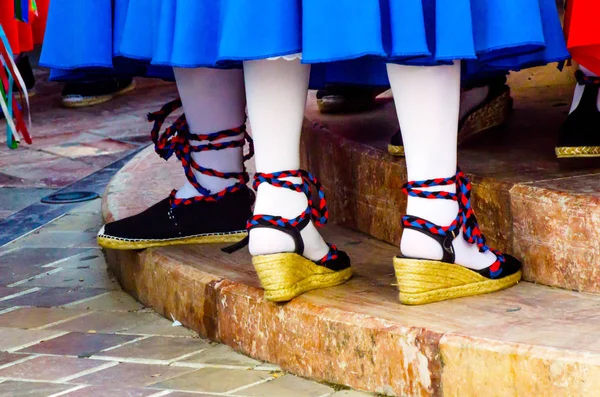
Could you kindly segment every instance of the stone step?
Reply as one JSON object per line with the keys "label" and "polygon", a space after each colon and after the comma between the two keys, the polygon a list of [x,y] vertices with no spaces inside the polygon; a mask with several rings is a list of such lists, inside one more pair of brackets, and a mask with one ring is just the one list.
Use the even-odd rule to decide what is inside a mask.
{"label": "stone step", "polygon": [[[475,142],[459,150],[459,164],[474,184],[473,205],[489,245],[515,256],[524,262],[524,278],[529,281],[576,291],[600,292],[600,244],[600,168],[562,169],[553,155],[557,132],[568,111],[573,88],[571,73],[558,73],[553,65],[512,75],[510,80],[514,102],[514,111],[506,125],[483,135]],[[401,217],[405,210],[406,197],[400,190],[406,179],[405,160],[387,155],[387,145],[398,125],[391,96],[384,96],[378,109],[368,113],[349,115],[323,115],[318,113],[314,99],[308,102],[307,119],[303,133],[303,163],[324,185],[333,222],[397,245],[402,232]]]}
{"label": "stone step", "polygon": [[[398,302],[392,263],[397,247],[339,226],[327,226],[324,233],[327,240],[334,242],[352,257],[355,276],[346,285],[307,293],[287,304],[273,304],[265,301],[247,252],[243,250],[231,255],[222,254],[218,246],[191,246],[132,251],[107,251],[109,265],[125,289],[142,302],[168,318],[174,318],[206,337],[225,343],[250,356],[281,365],[283,369],[301,376],[395,396],[582,396],[595,395],[600,388],[600,343],[596,335],[600,325],[600,296],[563,290],[524,282],[507,291],[416,307],[403,306]],[[119,219],[136,213],[166,196],[170,187],[182,182],[181,170],[175,162],[164,163],[149,149],[141,153],[114,177],[104,198],[103,211],[106,220]]]}

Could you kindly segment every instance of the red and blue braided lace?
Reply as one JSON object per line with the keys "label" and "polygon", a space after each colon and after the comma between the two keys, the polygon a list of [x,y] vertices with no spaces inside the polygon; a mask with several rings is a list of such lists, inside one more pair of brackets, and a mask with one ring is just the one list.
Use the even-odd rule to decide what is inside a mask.
{"label": "red and blue braided lace", "polygon": [[[457,201],[459,209],[457,216],[449,226],[438,226],[421,218],[409,215],[403,216],[402,220],[405,227],[427,230],[432,233],[443,236],[452,235],[458,235],[462,229],[463,238],[469,243],[477,245],[480,252],[485,252],[490,251],[496,255],[497,259],[490,267],[490,273],[493,278],[499,276],[502,271],[501,266],[506,260],[501,252],[491,248],[486,245],[486,240],[480,229],[472,207],[470,198],[472,189],[471,184],[462,170],[458,169],[455,176],[447,178],[440,178],[421,181],[415,181],[407,182],[403,187],[403,192],[410,196],[431,199],[441,199]],[[425,191],[420,189],[439,186],[446,186],[456,184],[457,193],[441,191]]]}
{"label": "red and blue braided lace", "polygon": [[[284,188],[305,194],[308,199],[308,205],[304,212],[297,217],[292,219],[287,219],[279,216],[267,215],[255,215],[246,223],[249,230],[259,225],[266,226],[277,226],[287,228],[295,228],[306,220],[311,219],[317,227],[322,227],[327,223],[329,215],[324,192],[321,184],[313,175],[306,171],[302,170],[291,170],[272,173],[256,173],[254,177],[253,187],[256,191],[261,183],[267,183],[273,186]],[[338,251],[336,245],[328,244],[330,248],[329,252],[318,263],[323,264],[328,261],[338,259]],[[317,203],[313,202],[311,184],[315,187],[318,195],[318,199]],[[292,177],[302,178],[302,183],[295,183],[282,179]]]}
{"label": "red and blue braided lace", "polygon": [[[243,147],[247,141],[249,145],[249,153],[244,156],[244,162],[253,156],[253,142],[244,125],[233,129],[221,131],[209,134],[191,134],[184,114],[180,116],[163,134],[159,134],[163,124],[168,116],[182,105],[181,100],[177,99],[164,105],[159,111],[148,114],[148,120],[155,123],[150,134],[155,145],[155,152],[166,161],[174,154],[181,161],[186,177],[190,183],[200,194],[190,198],[180,199],[176,198],[176,190],[172,191],[170,197],[172,206],[188,205],[200,201],[217,201],[226,195],[242,189],[250,179],[245,169],[241,172],[222,172],[201,166],[194,161],[192,154],[205,151]],[[194,171],[205,175],[227,179],[238,179],[237,183],[221,191],[214,193],[202,186],[197,180]],[[221,139],[238,137],[240,138],[224,142],[214,142]],[[209,142],[204,144],[192,145],[190,141]]]}

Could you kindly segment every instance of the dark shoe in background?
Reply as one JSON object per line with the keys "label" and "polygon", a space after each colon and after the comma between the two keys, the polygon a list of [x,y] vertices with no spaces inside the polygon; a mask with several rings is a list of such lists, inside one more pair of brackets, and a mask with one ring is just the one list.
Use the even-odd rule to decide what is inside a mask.
{"label": "dark shoe in background", "polygon": [[597,101],[600,89],[600,77],[587,77],[580,71],[576,71],[576,77],[579,84],[584,86],[584,91],[581,99],[576,109],[568,115],[561,127],[555,151],[556,156],[559,162],[564,165],[576,167],[595,167],[600,166],[600,112],[597,106]]}
{"label": "dark shoe in background", "polygon": [[[472,110],[463,116],[459,123],[458,140],[458,145],[467,142],[477,136],[481,133],[503,124],[507,119],[513,107],[513,100],[510,95],[510,89],[506,82],[506,76],[478,82],[474,87],[480,87],[489,86],[489,92],[485,100]],[[392,137],[388,146],[388,151],[392,156],[403,157],[405,154],[401,132],[399,129]]]}
{"label": "dark shoe in background", "polygon": [[62,102],[65,107],[74,108],[85,107],[95,105],[109,101],[115,97],[131,91],[135,88],[135,81],[131,78],[108,78],[99,80],[87,81],[77,81],[67,82],[64,87],[62,94]]}
{"label": "dark shoe in background", "polygon": [[317,92],[317,102],[318,108],[321,113],[333,114],[340,113],[356,113],[372,109],[377,106],[376,97],[388,88],[365,86],[343,85],[332,84]]}

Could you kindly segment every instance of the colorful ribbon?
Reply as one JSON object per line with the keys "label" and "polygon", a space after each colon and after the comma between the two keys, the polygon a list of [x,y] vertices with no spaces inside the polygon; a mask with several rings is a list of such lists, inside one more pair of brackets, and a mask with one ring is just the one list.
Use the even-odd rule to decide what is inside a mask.
{"label": "colorful ribbon", "polygon": [[[29,100],[26,87],[14,61],[14,57],[7,36],[0,25],[0,108],[5,117],[7,128],[7,146],[12,149],[16,149],[21,138],[30,145],[32,142],[27,127],[31,125],[31,120],[29,110]],[[15,85],[20,93],[20,104],[16,97],[13,92],[13,88]],[[26,113],[28,122],[26,124],[23,113]]]}

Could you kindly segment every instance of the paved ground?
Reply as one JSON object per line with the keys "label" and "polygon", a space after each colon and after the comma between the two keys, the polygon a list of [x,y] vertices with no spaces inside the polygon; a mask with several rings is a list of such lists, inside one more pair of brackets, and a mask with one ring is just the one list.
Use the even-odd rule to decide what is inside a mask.
{"label": "paved ground", "polygon": [[33,124],[32,133],[34,140],[33,146],[24,144],[17,150],[9,150],[5,144],[4,127],[0,136],[0,185],[4,188],[0,205],[0,219],[6,218],[33,203],[46,194],[68,186],[122,158],[138,149],[149,142],[149,127],[144,117],[148,111],[158,109],[160,105],[176,95],[172,85],[153,80],[141,80],[134,94],[122,97],[117,100],[97,107],[77,110],[67,109],[60,106],[61,85],[44,82],[48,75],[43,71],[36,71],[38,82],[36,86],[36,95],[31,99]]}
{"label": "paved ground", "polygon": [[[212,344],[170,320],[160,317],[125,294],[107,271],[103,255],[95,244],[95,234],[101,224],[100,200],[77,206],[48,208],[38,203],[39,198],[51,192],[66,188],[84,178],[96,182],[95,189],[107,178],[101,169],[135,151],[147,143],[148,126],[143,120],[146,113],[172,97],[174,91],[171,85],[147,80],[135,93],[98,107],[78,111],[59,108],[59,86],[41,83],[33,103],[35,144],[12,152],[0,148],[0,220],[0,236],[13,240],[15,224],[33,228],[38,221],[46,224],[0,248],[0,396],[201,396],[226,395],[238,396],[349,397],[369,396],[362,393],[344,390],[306,380],[281,372],[279,368],[243,356],[222,345]],[[42,221],[53,216],[53,222]]]}

